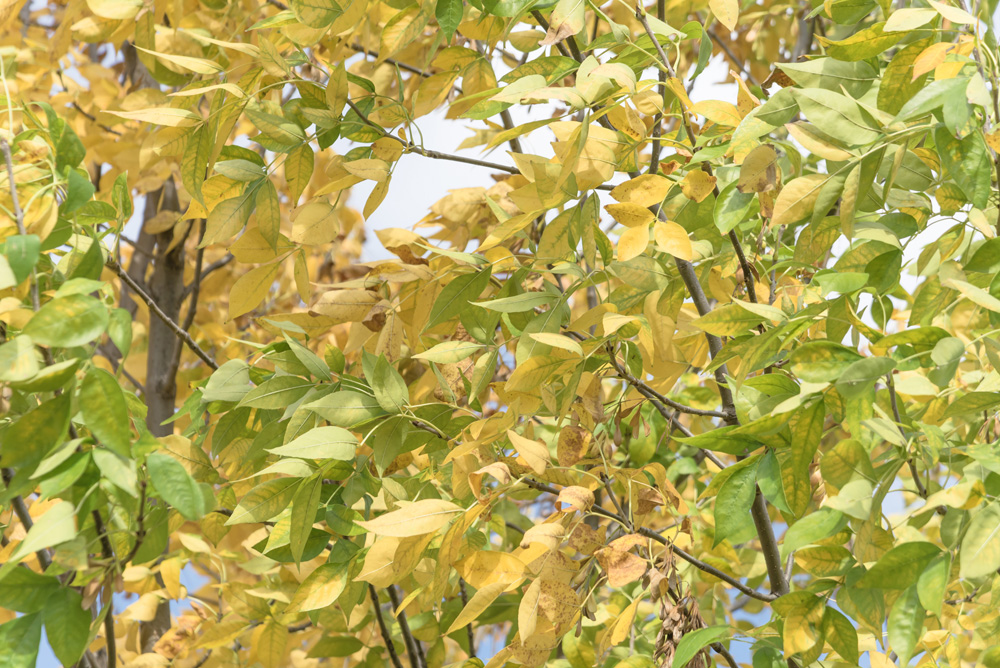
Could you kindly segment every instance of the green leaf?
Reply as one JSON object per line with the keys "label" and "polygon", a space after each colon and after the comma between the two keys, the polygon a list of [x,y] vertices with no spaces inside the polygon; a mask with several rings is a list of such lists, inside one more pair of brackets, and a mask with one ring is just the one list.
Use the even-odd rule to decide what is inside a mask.
{"label": "green leaf", "polygon": [[317,400],[304,405],[303,407],[314,412],[322,418],[335,425],[346,428],[351,428],[375,418],[386,414],[374,396],[348,390],[344,390],[327,395]]}
{"label": "green leaf", "polygon": [[161,498],[176,509],[188,520],[199,520],[205,516],[209,509],[205,507],[205,498],[199,485],[190,475],[181,463],[169,455],[154,453],[148,456],[146,463],[152,485]]}
{"label": "green leaf", "polygon": [[950,552],[943,552],[932,560],[920,575],[917,582],[917,590],[920,604],[925,608],[940,618],[942,613],[944,598],[949,584],[952,561],[952,556]]}
{"label": "green leaf", "polygon": [[11,556],[11,563],[16,563],[30,554],[71,540],[76,537],[77,533],[74,505],[67,501],[59,501],[47,510],[44,515],[35,519],[34,524]]}
{"label": "green leaf", "polygon": [[109,315],[108,335],[120,352],[123,358],[128,356],[130,350],[132,339],[132,320],[131,315],[127,310],[120,308],[114,308]]}
{"label": "green leaf", "polygon": [[846,526],[848,520],[841,512],[828,508],[821,508],[797,521],[786,531],[781,548],[783,558],[800,548],[817,542],[836,533]]}
{"label": "green leaf", "polygon": [[879,138],[880,134],[866,116],[866,114],[854,100],[840,93],[822,89],[795,89],[798,105],[810,121],[819,127],[827,134],[849,145],[869,144]]}
{"label": "green leaf", "polygon": [[61,442],[69,426],[71,394],[64,393],[43,403],[25,414],[12,425],[1,431],[3,446],[0,450],[0,464],[5,467],[19,468],[33,466],[39,462]]}
{"label": "green leaf", "polygon": [[312,531],[312,526],[316,520],[322,488],[322,477],[315,477],[302,482],[296,491],[291,503],[292,507],[290,519],[289,540],[289,545],[293,559],[296,563],[300,562],[308,540]]}
{"label": "green leaf", "polygon": [[59,580],[53,576],[39,574],[28,568],[14,568],[0,583],[0,607],[5,609],[27,614],[43,610],[49,597],[60,588],[61,584]]}
{"label": "green leaf", "polygon": [[901,590],[912,586],[929,562],[941,553],[941,549],[931,543],[919,541],[895,546],[880,558],[854,585],[859,588]]}
{"label": "green leaf", "polygon": [[730,475],[722,485],[715,502],[714,514],[716,527],[715,531],[714,546],[719,544],[728,537],[738,534],[747,524],[749,516],[749,511],[756,492],[756,465],[758,460],[754,459],[752,464],[741,466]]}
{"label": "green leaf", "polygon": [[99,441],[123,457],[130,457],[131,432],[128,413],[122,391],[115,377],[103,369],[92,368],[86,375],[81,384],[77,402],[85,424]]}
{"label": "green leaf", "polygon": [[182,182],[194,199],[203,204],[202,187],[206,177],[207,168],[210,164],[215,142],[213,127],[208,124],[201,124],[188,135],[183,156],[181,162],[180,172]]}
{"label": "green leaf", "polygon": [[288,154],[284,162],[284,173],[290,189],[291,202],[296,205],[309,182],[314,170],[315,157],[310,146],[304,143],[296,148]]}
{"label": "green leaf", "polygon": [[283,409],[293,404],[304,396],[308,391],[314,387],[315,383],[297,376],[276,376],[259,385],[244,396],[238,405],[255,408],[268,409]]}
{"label": "green leaf", "polygon": [[396,414],[400,413],[409,401],[409,392],[405,381],[399,373],[383,355],[379,357],[375,365],[373,376],[370,380],[376,400],[383,410]]}
{"label": "green leaf", "polygon": [[684,668],[703,648],[731,635],[732,631],[729,626],[714,626],[695,630],[684,634],[676,648],[671,668]]}
{"label": "green leaf", "polygon": [[888,634],[889,644],[899,657],[899,666],[903,667],[907,666],[923,634],[923,623],[927,612],[921,607],[916,587],[909,587],[895,602],[891,610],[888,621]]}
{"label": "green leaf", "polygon": [[858,664],[859,659],[858,638],[857,631],[850,620],[832,607],[828,606],[824,611],[822,625],[825,640],[840,656],[853,664]]}
{"label": "green leaf", "polygon": [[284,457],[292,457],[302,459],[332,459],[344,461],[350,461],[354,459],[358,443],[357,437],[341,427],[326,426],[315,428],[296,438],[287,444],[279,447],[268,449],[268,452]]}
{"label": "green leaf", "polygon": [[739,427],[725,426],[701,434],[697,434],[691,437],[673,437],[677,440],[697,448],[710,450],[732,454],[741,455],[761,447],[762,443],[755,438],[743,433],[731,433]]}
{"label": "green leaf", "polygon": [[227,241],[243,229],[246,225],[252,212],[250,204],[251,199],[248,195],[243,194],[218,202],[210,212],[206,222],[206,229],[204,237],[199,245],[200,248]]}
{"label": "green leaf", "polygon": [[267,481],[255,487],[246,494],[234,510],[226,525],[231,525],[267,521],[283,511],[290,504],[300,480],[293,478],[280,478]]}
{"label": "green leaf", "polygon": [[892,371],[896,366],[895,360],[885,357],[868,357],[857,361],[847,367],[839,377],[836,384],[837,390],[846,398],[854,398],[862,395],[872,388],[876,382],[884,379],[886,374]]}
{"label": "green leaf", "polygon": [[298,20],[311,28],[322,29],[328,28],[337,18],[343,14],[343,10],[340,5],[332,0],[292,0],[289,5]]}
{"label": "green leaf", "polygon": [[239,159],[233,159],[217,162],[214,167],[216,172],[235,181],[246,182],[256,181],[266,176],[264,169],[258,164],[249,160]]}
{"label": "green leaf", "polygon": [[70,347],[82,345],[94,340],[104,332],[108,324],[109,316],[107,307],[94,297],[78,294],[74,294],[49,301],[33,316],[23,330],[38,344],[47,346]]}
{"label": "green leaf", "polygon": [[273,250],[277,250],[277,246],[280,235],[280,227],[281,217],[280,204],[277,191],[272,182],[268,178],[255,193],[255,208],[258,230]]}
{"label": "green leaf", "polygon": [[956,139],[945,127],[939,127],[934,136],[944,175],[952,179],[976,208],[982,209],[986,208],[991,190],[989,152],[980,132],[973,132],[961,139]]}
{"label": "green leaf", "polygon": [[44,612],[44,620],[48,642],[56,656],[64,666],[71,666],[79,661],[88,645],[90,634],[91,614],[84,606],[81,594],[71,588],[60,588],[49,597]]}
{"label": "green leaf", "polygon": [[0,380],[12,382],[25,381],[35,376],[39,372],[38,355],[33,341],[29,335],[20,335],[0,345]]}
{"label": "green leaf", "polygon": [[207,402],[215,401],[236,402],[241,400],[251,391],[249,372],[249,366],[243,360],[235,359],[224,363],[212,374],[202,392],[202,399]]}
{"label": "green leaf", "polygon": [[808,342],[795,348],[792,352],[789,359],[789,367],[793,374],[805,381],[812,382],[832,382],[837,380],[851,364],[862,359],[861,355],[854,350],[835,342],[822,340]]}
{"label": "green leaf", "polygon": [[810,474],[810,467],[821,440],[826,416],[825,403],[821,400],[812,403],[809,407],[800,409],[791,420],[791,446],[788,456],[780,459],[783,491],[789,508],[795,517],[801,517],[806,511],[813,496],[813,490]]}
{"label": "green leaf", "polygon": [[435,16],[446,41],[449,41],[463,18],[464,5],[463,0],[437,0],[435,10]]}
{"label": "green leaf", "polygon": [[988,505],[972,513],[971,521],[962,541],[959,555],[961,578],[978,578],[992,575],[1000,566],[1000,502],[994,501]]}
{"label": "green leaf", "polygon": [[0,668],[35,668],[41,639],[42,617],[40,613],[36,613],[19,617],[0,625]]}
{"label": "green leaf", "polygon": [[857,32],[844,40],[830,40],[822,36],[817,39],[825,46],[827,55],[839,60],[852,62],[866,60],[880,54],[894,45],[906,36],[906,33],[893,32],[889,33],[884,32],[885,22],[881,22]]}
{"label": "green leaf", "polygon": [[942,417],[946,419],[961,415],[972,414],[978,414],[984,411],[991,411],[998,405],[1000,405],[1000,392],[969,392],[950,404],[949,404]]}
{"label": "green leaf", "polygon": [[490,275],[490,269],[485,269],[478,272],[461,275],[450,282],[438,296],[433,305],[425,329],[429,329],[456,316],[464,309],[468,308],[470,302],[478,298],[489,283]]}
{"label": "green leaf", "polygon": [[879,73],[868,63],[863,61],[846,62],[830,58],[817,58],[801,62],[793,62],[781,63],[777,66],[784,72],[799,86],[805,89],[823,89],[840,93],[843,88],[853,98],[858,98],[871,88]]}
{"label": "green leaf", "polygon": [[90,452],[104,478],[134,497],[138,497],[138,481],[133,462],[108,450],[97,448]]}
{"label": "green leaf", "polygon": [[706,332],[718,336],[730,336],[743,334],[764,322],[765,318],[746,309],[735,303],[730,303],[715,308],[705,315],[694,320],[692,324]]}
{"label": "green leaf", "polygon": [[7,238],[5,242],[5,255],[10,268],[13,274],[17,285],[30,276],[32,270],[35,266],[40,256],[40,238],[36,235],[15,235]]}

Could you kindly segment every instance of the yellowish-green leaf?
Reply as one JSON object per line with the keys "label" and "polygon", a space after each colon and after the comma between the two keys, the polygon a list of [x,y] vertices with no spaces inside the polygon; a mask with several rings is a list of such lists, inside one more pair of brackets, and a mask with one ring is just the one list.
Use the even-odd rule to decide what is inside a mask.
{"label": "yellowish-green leaf", "polygon": [[463,512],[460,507],[448,501],[437,499],[425,499],[407,505],[399,510],[387,513],[368,521],[360,521],[356,523],[375,535],[403,538],[435,532],[446,524],[458,513]]}

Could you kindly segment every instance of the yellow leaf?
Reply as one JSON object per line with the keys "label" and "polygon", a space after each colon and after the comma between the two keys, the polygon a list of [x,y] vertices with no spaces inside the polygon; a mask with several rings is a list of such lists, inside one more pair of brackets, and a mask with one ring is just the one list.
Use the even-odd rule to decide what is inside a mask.
{"label": "yellow leaf", "polygon": [[659,249],[681,259],[689,261],[693,260],[693,249],[686,231],[678,224],[674,222],[665,222],[657,221],[653,228],[656,244]]}
{"label": "yellow leaf", "polygon": [[712,12],[719,21],[731,32],[736,30],[739,14],[739,4],[738,0],[709,0],[709,6]]}
{"label": "yellow leaf", "polygon": [[450,626],[444,635],[449,635],[474,621],[503,593],[507,586],[504,582],[496,582],[479,588]]}
{"label": "yellow leaf", "polygon": [[618,242],[618,260],[625,262],[644,253],[649,243],[649,226],[641,226],[627,229],[621,235]]}
{"label": "yellow leaf", "polygon": [[324,293],[312,308],[314,312],[331,317],[338,322],[361,322],[381,299],[377,294],[367,290],[353,289],[351,290],[332,290]]}
{"label": "yellow leaf", "polygon": [[569,509],[581,512],[586,512],[592,507],[595,501],[594,493],[589,489],[579,486],[569,486],[562,489],[557,498],[557,502],[566,505]]}
{"label": "yellow leaf", "polygon": [[315,200],[295,209],[291,215],[293,226],[290,236],[291,240],[297,243],[313,246],[321,245],[332,242],[340,233],[340,225],[334,208],[324,200]]}
{"label": "yellow leaf", "polygon": [[632,228],[642,226],[647,226],[656,218],[647,206],[628,202],[618,203],[608,204],[605,208],[612,217],[619,223],[627,227]]}
{"label": "yellow leaf", "polygon": [[523,578],[526,568],[525,564],[518,558],[508,553],[489,550],[481,550],[474,553],[456,563],[455,567],[468,584],[477,589],[481,589],[493,583],[503,583],[507,585],[507,591],[511,590]]}
{"label": "yellow leaf", "polygon": [[251,311],[261,303],[270,290],[281,268],[281,264],[275,263],[254,268],[242,276],[233,283],[230,293],[229,306],[229,320],[234,319]]}
{"label": "yellow leaf", "polygon": [[165,62],[167,66],[174,65],[169,69],[179,69],[193,72],[205,75],[212,75],[218,73],[223,68],[214,62],[203,59],[158,52],[136,46],[137,49],[144,52],[157,57]]}
{"label": "yellow leaf", "polygon": [[87,0],[87,7],[97,16],[105,19],[120,20],[133,20],[143,6],[142,0]]}
{"label": "yellow leaf", "polygon": [[366,158],[342,163],[342,167],[351,174],[357,177],[378,182],[385,181],[389,175],[389,164],[383,160],[370,158]]}
{"label": "yellow leaf", "polygon": [[740,174],[737,184],[737,190],[742,193],[757,192],[764,192],[775,189],[777,184],[777,154],[773,147],[765,144],[755,148],[745,157],[740,170]]}
{"label": "yellow leaf", "polygon": [[787,123],[785,127],[791,136],[804,146],[809,151],[826,160],[845,161],[855,157],[850,153],[836,146],[818,134],[816,127],[806,122]]}
{"label": "yellow leaf", "polygon": [[797,222],[809,216],[812,212],[822,187],[829,176],[822,174],[813,174],[794,179],[783,187],[774,205],[773,217],[770,224],[774,226],[785,225]]}
{"label": "yellow leaf", "polygon": [[264,668],[277,668],[284,664],[284,658],[289,638],[289,631],[286,625],[278,622],[273,619],[269,620],[259,627],[255,634],[255,639],[252,645],[258,661]]}
{"label": "yellow leaf", "polygon": [[163,561],[160,565],[160,575],[163,581],[163,585],[172,599],[177,600],[182,599],[180,578],[181,562],[179,558],[171,558]]}
{"label": "yellow leaf", "polygon": [[345,589],[349,579],[346,565],[323,564],[309,575],[299,586],[286,609],[286,613],[295,613],[321,609],[332,605]]}
{"label": "yellow leaf", "polygon": [[207,93],[217,90],[224,90],[239,98],[243,98],[247,96],[242,89],[235,85],[230,83],[221,83],[209,86],[186,89],[168,94],[168,97],[188,97],[201,96]]}
{"label": "yellow leaf", "polygon": [[541,581],[535,580],[529,585],[524,594],[519,605],[518,614],[518,634],[522,642],[534,634],[537,625],[538,611],[538,607],[541,589]]}
{"label": "yellow leaf", "polygon": [[695,104],[691,110],[692,113],[703,116],[710,121],[719,125],[736,128],[740,123],[742,118],[736,106],[726,102],[715,100],[705,100]]}
{"label": "yellow leaf", "polygon": [[601,655],[611,647],[616,646],[624,641],[628,636],[636,615],[637,609],[642,600],[642,596],[639,596],[619,614],[605,634],[601,642]]}
{"label": "yellow leaf", "polygon": [[155,107],[131,111],[116,111],[108,110],[104,112],[121,118],[170,127],[191,127],[203,121],[202,117],[188,110],[165,107]]}
{"label": "yellow leaf", "polygon": [[562,429],[559,436],[557,447],[557,459],[560,466],[569,468],[585,458],[590,448],[591,440],[591,432],[581,427],[570,425]]}
{"label": "yellow leaf", "polygon": [[512,445],[517,452],[534,472],[539,475],[543,474],[549,463],[549,453],[547,447],[539,441],[526,438],[509,429],[506,434],[510,440]]}
{"label": "yellow leaf", "polygon": [[952,23],[963,25],[976,23],[976,18],[967,12],[959,8],[950,6],[935,0],[928,0],[929,4],[944,18]]}
{"label": "yellow leaf", "polygon": [[662,176],[653,174],[645,174],[629,180],[615,187],[611,192],[611,196],[619,202],[634,204],[644,207],[654,206],[661,203],[673,186],[672,182]]}
{"label": "yellow leaf", "polygon": [[700,203],[712,193],[716,184],[716,178],[699,169],[695,169],[687,173],[681,183],[681,189],[684,195],[690,199]]}
{"label": "yellow leaf", "polygon": [[463,512],[460,507],[448,501],[437,499],[426,499],[409,504],[399,510],[390,512],[368,521],[360,521],[356,523],[375,535],[404,538],[434,532],[449,522],[456,513]]}

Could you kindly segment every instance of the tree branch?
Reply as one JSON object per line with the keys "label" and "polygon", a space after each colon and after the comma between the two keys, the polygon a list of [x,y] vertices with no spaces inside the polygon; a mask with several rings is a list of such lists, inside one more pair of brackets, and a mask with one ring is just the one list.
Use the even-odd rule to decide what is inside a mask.
{"label": "tree branch", "polygon": [[[23,499],[20,495],[15,495],[11,501],[12,507],[19,520],[24,527],[26,532],[30,530],[34,524],[29,511]],[[42,549],[35,552],[42,570],[46,571],[52,562],[50,552],[46,549]],[[9,487],[15,473],[7,467],[2,470],[2,477],[5,487]]]}
{"label": "tree branch", "polygon": [[170,328],[175,334],[180,339],[201,359],[213,370],[217,370],[219,367],[215,360],[198,345],[189,334],[163,312],[151,297],[144,292],[139,286],[117,262],[110,258],[106,261],[106,266],[117,274],[122,281],[126,285],[146,304],[148,308]]}
{"label": "tree branch", "polygon": [[[766,602],[772,601],[779,597],[777,593],[763,594],[747,586],[731,576],[700,560],[676,546],[661,534],[649,528],[641,527],[636,532],[657,542],[664,545],[682,559],[699,569],[725,582],[747,596]],[[526,477],[521,482],[531,488],[558,496],[559,490],[551,486]],[[602,516],[620,523],[624,526],[629,526],[626,519],[599,506],[594,505],[589,512]]]}
{"label": "tree branch", "polygon": [[426,668],[426,660],[420,643],[414,638],[409,627],[406,615],[400,608],[400,601],[394,585],[391,584],[386,588],[393,606],[394,614],[398,622],[410,657],[410,661],[412,668]]}
{"label": "tree branch", "polygon": [[727,419],[729,414],[717,411],[699,409],[679,403],[655,391],[643,381],[631,375],[618,360],[614,352],[609,346],[608,350],[611,363],[620,377],[645,395],[653,398],[657,401],[683,413],[699,416]]}
{"label": "tree branch", "polygon": [[[898,405],[897,393],[894,384],[894,379],[891,371],[886,374],[886,382],[890,397],[890,403],[896,425],[899,432],[904,441],[909,440],[902,425],[902,420],[900,411]],[[925,500],[928,498],[928,491],[920,478],[914,459],[907,451],[906,462],[917,489],[918,495]],[[944,515],[948,512],[946,506],[938,506],[935,511],[940,515]]]}
{"label": "tree branch", "polygon": [[[469,648],[468,652],[470,660],[476,658],[473,624],[470,622],[466,627]],[[468,598],[464,579],[460,577],[458,582],[459,586],[459,595],[463,603],[463,607],[468,605]]]}
{"label": "tree branch", "polygon": [[[104,589],[106,610],[104,616],[105,639],[107,650],[106,668],[116,668],[117,662],[116,640],[114,630],[113,596],[110,584],[106,580]],[[102,548],[102,553],[105,559],[111,561],[115,559],[114,551],[109,539],[99,511],[94,508],[92,515]]]}
{"label": "tree branch", "polygon": [[373,585],[369,584],[369,594],[374,608],[374,612],[379,628],[382,637],[392,664],[396,668],[403,668],[398,655],[393,644],[392,638],[386,625],[378,598],[378,595]]}

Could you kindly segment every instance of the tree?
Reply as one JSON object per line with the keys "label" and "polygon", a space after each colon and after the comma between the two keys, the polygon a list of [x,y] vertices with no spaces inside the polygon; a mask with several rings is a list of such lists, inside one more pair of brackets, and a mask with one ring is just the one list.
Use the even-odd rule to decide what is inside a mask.
{"label": "tree", "polygon": [[[0,654],[12,668],[36,664],[43,630],[59,662],[85,668],[345,665],[625,667],[871,665],[998,666],[1000,559],[1000,156],[1000,77],[994,1],[962,7],[941,2],[665,2],[651,6],[571,0],[165,2],[93,0],[63,4],[0,2],[3,178],[0,187],[0,460],[1,472]],[[367,221],[407,185],[392,178],[403,161],[465,163],[482,186],[447,191],[429,214],[376,230],[385,259],[360,262]],[[463,142],[420,132],[432,113],[472,129]],[[704,98],[692,86],[731,70],[731,101]],[[359,183],[371,194],[350,208]]]}

